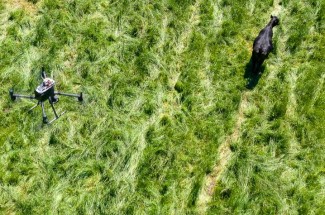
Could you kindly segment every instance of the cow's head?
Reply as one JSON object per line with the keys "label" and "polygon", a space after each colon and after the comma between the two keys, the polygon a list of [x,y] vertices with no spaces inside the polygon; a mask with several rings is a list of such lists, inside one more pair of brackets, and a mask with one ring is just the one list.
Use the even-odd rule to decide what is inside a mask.
{"label": "cow's head", "polygon": [[279,25],[279,21],[280,22],[278,17],[276,16],[271,15],[271,20],[272,26],[274,26]]}

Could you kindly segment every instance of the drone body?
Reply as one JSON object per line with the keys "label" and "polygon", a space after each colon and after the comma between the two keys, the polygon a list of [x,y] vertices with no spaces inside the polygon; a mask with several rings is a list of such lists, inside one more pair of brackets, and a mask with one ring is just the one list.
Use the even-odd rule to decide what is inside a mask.
{"label": "drone body", "polygon": [[[62,115],[64,114],[64,112],[59,115],[57,114],[53,104],[59,101],[57,95],[62,95],[72,97],[77,97],[79,102],[83,102],[83,95],[81,92],[78,96],[78,94],[73,94],[58,92],[54,90],[55,82],[52,78],[47,78],[44,69],[42,69],[41,78],[42,76],[43,82],[35,89],[34,94],[34,96],[29,96],[17,94],[14,94],[14,90],[10,88],[9,92],[10,98],[14,101],[17,97],[24,98],[34,99],[38,100],[38,103],[29,110],[31,110],[35,108],[39,105],[42,107],[43,121],[44,124],[50,124],[56,120]],[[54,120],[53,118],[49,123],[44,109],[44,103],[47,99],[48,100],[51,106],[55,116]]]}

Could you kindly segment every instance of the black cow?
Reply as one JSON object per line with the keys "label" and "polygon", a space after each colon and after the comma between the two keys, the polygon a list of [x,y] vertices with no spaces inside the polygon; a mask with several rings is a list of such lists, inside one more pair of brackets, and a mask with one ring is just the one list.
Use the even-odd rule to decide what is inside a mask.
{"label": "black cow", "polygon": [[278,17],[274,16],[271,15],[271,19],[269,23],[266,26],[266,27],[261,30],[258,36],[254,41],[253,47],[252,58],[252,70],[253,74],[255,74],[259,73],[259,71],[265,59],[266,59],[273,48],[272,41],[273,32],[272,29],[274,26],[279,25],[279,21]]}

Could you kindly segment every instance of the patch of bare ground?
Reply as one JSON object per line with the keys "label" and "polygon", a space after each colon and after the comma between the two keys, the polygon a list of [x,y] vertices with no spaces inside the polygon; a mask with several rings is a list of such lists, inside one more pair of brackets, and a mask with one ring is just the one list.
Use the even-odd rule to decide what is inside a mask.
{"label": "patch of bare ground", "polygon": [[22,9],[32,14],[36,13],[37,9],[37,8],[36,4],[33,4],[33,3],[26,0],[5,0],[4,2],[6,3],[7,7],[9,10]]}

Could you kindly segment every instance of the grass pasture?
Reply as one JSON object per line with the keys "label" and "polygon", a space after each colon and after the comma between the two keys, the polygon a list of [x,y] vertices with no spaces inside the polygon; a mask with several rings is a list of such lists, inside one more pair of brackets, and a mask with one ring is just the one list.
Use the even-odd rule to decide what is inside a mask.
{"label": "grass pasture", "polygon": [[[325,0],[268,0],[264,1],[248,0],[164,0],[158,1],[140,0],[136,1],[116,0],[1,0],[0,6],[0,214],[323,214],[325,210],[325,97],[324,84],[325,4]],[[18,92],[31,94],[40,81],[40,69],[43,65],[57,83],[56,89],[65,92],[84,92],[85,98],[83,105],[62,96],[55,109],[68,112],[51,126],[41,126],[41,108],[26,113],[34,103],[28,100],[10,101],[8,91],[12,86]],[[247,77],[253,40],[270,19],[271,14],[280,17],[280,25],[274,28],[274,50],[264,64],[264,72],[258,80]],[[49,118],[54,117],[48,104],[46,108]]]}

